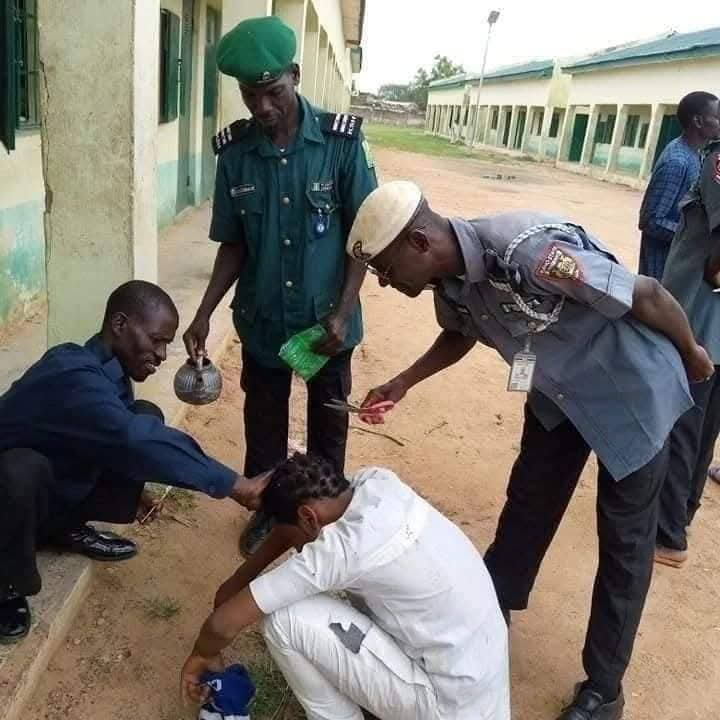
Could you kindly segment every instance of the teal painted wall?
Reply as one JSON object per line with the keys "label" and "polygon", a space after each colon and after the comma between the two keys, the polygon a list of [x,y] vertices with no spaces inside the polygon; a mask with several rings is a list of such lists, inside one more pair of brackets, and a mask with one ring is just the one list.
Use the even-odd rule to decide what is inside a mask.
{"label": "teal painted wall", "polygon": [[158,197],[157,212],[157,220],[159,229],[165,227],[173,222],[176,214],[177,191],[178,175],[178,164],[177,160],[172,160],[158,165],[157,172]]}
{"label": "teal painted wall", "polygon": [[543,152],[546,157],[555,158],[557,157],[559,142],[558,138],[547,138],[543,146]]}
{"label": "teal painted wall", "polygon": [[[157,212],[157,220],[158,228],[163,228],[173,223],[177,214],[178,174],[178,163],[176,159],[158,165],[157,172],[158,199]],[[203,192],[200,159],[199,154],[191,154],[189,158],[190,191],[189,195],[191,204],[200,204],[210,196],[205,197]]]}
{"label": "teal painted wall", "polygon": [[605,167],[607,165],[610,149],[610,144],[596,143],[594,147],[591,163],[593,165]]}
{"label": "teal painted wall", "polygon": [[536,153],[539,147],[540,137],[538,136],[530,136],[527,141],[526,147],[527,151],[532,153]]}
{"label": "teal painted wall", "polygon": [[25,303],[38,299],[45,290],[45,249],[43,219],[44,204],[41,198],[8,208],[0,208],[0,324],[4,323],[23,307]]}
{"label": "teal painted wall", "polygon": [[619,150],[617,165],[617,169],[621,172],[635,175],[639,174],[645,150],[639,148],[621,147]]}

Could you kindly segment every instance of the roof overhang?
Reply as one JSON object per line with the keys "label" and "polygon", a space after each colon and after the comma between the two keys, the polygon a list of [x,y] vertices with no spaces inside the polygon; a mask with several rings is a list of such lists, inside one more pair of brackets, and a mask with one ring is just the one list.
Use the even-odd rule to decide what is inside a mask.
{"label": "roof overhang", "polygon": [[562,72],[570,74],[578,74],[615,69],[628,66],[652,64],[716,56],[720,55],[720,45],[715,45],[695,48],[674,52],[658,53],[642,56],[630,57],[619,59],[609,59],[585,60],[575,64],[570,64],[562,67]]}
{"label": "roof overhang", "polygon": [[341,5],[343,28],[346,44],[349,46],[359,46],[362,40],[366,0],[341,0]]}

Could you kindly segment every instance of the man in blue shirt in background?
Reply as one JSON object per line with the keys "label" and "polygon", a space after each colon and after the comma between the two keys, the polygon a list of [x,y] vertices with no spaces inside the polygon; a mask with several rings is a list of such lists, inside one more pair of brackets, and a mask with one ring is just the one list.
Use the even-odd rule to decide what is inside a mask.
{"label": "man in blue shirt in background", "polygon": [[682,134],[667,145],[657,160],[642,203],[639,216],[639,228],[642,233],[638,273],[661,280],[672,240],[680,221],[679,203],[697,179],[700,171],[700,151],[706,143],[720,135],[719,109],[717,96],[707,92],[697,91],[684,96],[677,107],[677,117],[683,129]]}
{"label": "man in blue shirt in background", "polygon": [[148,378],[166,358],[166,347],[174,338],[178,325],[178,313],[170,297],[156,285],[141,281],[131,281],[114,290],[108,301],[101,332],[83,346],[67,343],[52,348],[0,397],[0,644],[16,642],[28,633],[31,622],[26,596],[36,594],[42,586],[35,559],[37,545],[46,544],[101,560],[125,560],[137,553],[135,543],[111,533],[101,533],[85,523],[92,520],[127,524],[134,521],[146,479],[200,491],[217,498],[229,497],[254,510],[257,483],[205,455],[193,438],[164,424],[161,410],[151,403],[134,400],[131,380],[141,382]]}

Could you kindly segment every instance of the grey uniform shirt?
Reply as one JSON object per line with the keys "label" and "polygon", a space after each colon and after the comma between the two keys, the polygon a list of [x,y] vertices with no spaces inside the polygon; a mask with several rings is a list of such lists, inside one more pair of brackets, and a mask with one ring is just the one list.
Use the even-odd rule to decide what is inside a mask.
{"label": "grey uniform shirt", "polygon": [[[693,405],[680,355],[669,340],[630,317],[635,277],[598,241],[573,224],[582,243],[581,249],[567,231],[547,229],[520,244],[511,257],[520,296],[537,312],[550,312],[561,296],[566,298],[559,320],[543,332],[532,335],[532,349],[538,356],[529,402],[531,409],[548,431],[568,418],[617,481],[647,464],[662,447],[677,418]],[[572,224],[566,220],[536,212],[512,212],[470,221],[451,219],[467,267],[463,279],[444,280],[434,293],[437,319],[442,328],[463,334],[496,349],[509,364],[523,346],[533,320],[519,310],[509,292],[494,288],[489,279],[507,280],[501,260],[510,241],[530,227],[544,223]]]}
{"label": "grey uniform shirt", "polygon": [[715,365],[720,365],[720,294],[713,293],[712,288],[704,279],[705,265],[715,247],[711,235],[720,225],[720,143],[715,143],[708,148],[698,182],[691,190],[681,204],[682,214],[679,228],[671,247],[663,277],[663,284],[676,298],[686,311],[697,342],[706,349]]}

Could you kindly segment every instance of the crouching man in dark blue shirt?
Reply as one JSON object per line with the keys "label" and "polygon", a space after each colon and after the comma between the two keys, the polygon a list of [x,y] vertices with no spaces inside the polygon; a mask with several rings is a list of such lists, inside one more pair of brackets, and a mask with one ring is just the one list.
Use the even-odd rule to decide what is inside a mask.
{"label": "crouching man in dark blue shirt", "polygon": [[134,280],[117,288],[109,297],[101,332],[82,346],[68,343],[52,348],[0,397],[0,643],[16,642],[29,632],[30,614],[26,596],[38,593],[42,584],[35,560],[37,545],[46,544],[101,560],[125,560],[138,552],[134,543],[111,533],[99,532],[87,524],[90,520],[130,524],[136,515],[146,479],[203,492],[215,498],[229,497],[254,510],[259,485],[206,455],[190,436],[164,425],[162,411],[151,403],[134,400],[131,380],[141,382],[157,371],[178,328],[178,312],[171,298],[155,284]]}

